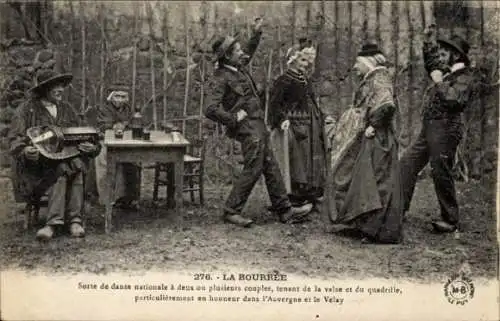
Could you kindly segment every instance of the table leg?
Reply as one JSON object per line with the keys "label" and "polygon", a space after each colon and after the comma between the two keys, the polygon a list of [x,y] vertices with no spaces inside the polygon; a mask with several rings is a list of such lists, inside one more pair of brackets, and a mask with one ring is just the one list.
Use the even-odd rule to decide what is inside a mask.
{"label": "table leg", "polygon": [[175,163],[167,163],[166,166],[167,188],[167,208],[171,209],[176,207],[176,198],[174,194],[175,194],[176,188],[176,180],[175,175],[177,168]]}
{"label": "table leg", "polygon": [[184,171],[184,164],[183,155],[181,154],[177,159],[176,163],[175,164],[175,177],[174,181],[175,187],[175,204],[177,211],[176,212],[180,213],[180,217],[183,214],[181,213],[183,205],[183,191],[184,187],[183,183]]}
{"label": "table leg", "polygon": [[139,167],[138,165],[138,172],[137,177],[138,175],[138,180],[137,184],[138,184],[136,197],[137,201],[140,201],[141,197],[142,179],[142,166],[141,163]]}
{"label": "table leg", "polygon": [[115,195],[116,173],[116,168],[117,164],[114,157],[111,156],[111,152],[110,154],[108,150],[107,158],[106,181],[107,185],[106,192],[107,192],[105,216],[105,234],[109,233],[112,229],[112,220],[113,204],[115,200]]}

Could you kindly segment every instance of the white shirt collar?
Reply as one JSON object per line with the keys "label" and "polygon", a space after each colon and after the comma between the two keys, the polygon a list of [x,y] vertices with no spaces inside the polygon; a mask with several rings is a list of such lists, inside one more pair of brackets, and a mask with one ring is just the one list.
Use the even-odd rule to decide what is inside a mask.
{"label": "white shirt collar", "polygon": [[41,100],[42,104],[47,110],[51,115],[53,118],[57,118],[57,106],[54,104],[50,102],[45,100]]}
{"label": "white shirt collar", "polygon": [[235,72],[238,72],[238,68],[236,68],[236,67],[225,64],[223,64],[224,67],[231,70]]}
{"label": "white shirt collar", "polygon": [[455,72],[464,68],[465,68],[465,64],[462,62],[458,62],[460,63],[456,63],[452,66],[451,67],[451,72]]}

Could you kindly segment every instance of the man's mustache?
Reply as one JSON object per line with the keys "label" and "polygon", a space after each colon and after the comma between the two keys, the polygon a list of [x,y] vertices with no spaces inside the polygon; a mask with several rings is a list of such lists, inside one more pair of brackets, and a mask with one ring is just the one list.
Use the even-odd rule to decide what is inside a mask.
{"label": "man's mustache", "polygon": [[244,55],[240,56],[240,61],[243,63],[248,63],[250,60],[250,56],[247,54],[242,54]]}

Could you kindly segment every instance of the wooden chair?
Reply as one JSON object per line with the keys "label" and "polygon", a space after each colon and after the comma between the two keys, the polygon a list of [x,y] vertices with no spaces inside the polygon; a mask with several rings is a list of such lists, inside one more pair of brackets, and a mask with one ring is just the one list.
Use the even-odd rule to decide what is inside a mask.
{"label": "wooden chair", "polygon": [[34,198],[28,198],[22,194],[20,187],[18,183],[18,177],[19,173],[18,170],[17,163],[14,158],[11,157],[11,179],[13,190],[14,198],[17,204],[24,203],[25,207],[16,214],[19,215],[23,215],[23,229],[28,230],[34,228],[38,224],[39,220],[39,214],[41,207],[48,207],[48,199],[47,195],[44,195],[40,198],[32,199]]}
{"label": "wooden chair", "polygon": [[[183,192],[189,192],[192,204],[195,202],[195,192],[198,192],[199,196],[199,203],[202,207],[204,204],[204,167],[206,148],[206,136],[201,139],[195,139],[191,141],[186,154],[184,157],[184,181]],[[173,168],[167,164],[161,164],[159,163],[155,165],[153,199],[156,203],[158,199],[159,187],[162,186],[166,187],[171,179],[173,178]],[[163,173],[165,177],[161,177]]]}
{"label": "wooden chair", "polygon": [[25,208],[21,211],[24,215],[23,228],[25,230],[30,230],[36,227],[40,222],[39,218],[40,208],[48,206],[48,196],[44,195],[43,197],[37,200],[26,202]]}

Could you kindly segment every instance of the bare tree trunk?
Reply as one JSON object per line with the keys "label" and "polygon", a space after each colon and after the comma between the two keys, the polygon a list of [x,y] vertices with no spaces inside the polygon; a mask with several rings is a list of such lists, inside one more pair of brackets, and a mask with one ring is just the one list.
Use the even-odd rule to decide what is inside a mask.
{"label": "bare tree trunk", "polygon": [[271,83],[272,79],[271,80],[272,74],[272,63],[273,49],[271,48],[269,52],[269,59],[268,64],[266,81],[265,104],[265,121],[266,127],[268,124],[268,116],[269,100]]}
{"label": "bare tree trunk", "polygon": [[296,5],[296,1],[294,0],[292,2],[292,19],[291,23],[292,33],[292,45],[294,45],[296,40],[296,12],[297,10]]}
{"label": "bare tree trunk", "polygon": [[380,18],[382,10],[382,4],[381,0],[377,0],[376,3],[376,31],[375,29],[376,39],[378,44],[381,45],[382,40],[381,33],[381,23]]}
{"label": "bare tree trunk", "polygon": [[307,2],[306,15],[306,37],[308,37],[310,36],[309,31],[310,33],[311,13],[311,6],[312,2],[310,1]]}
{"label": "bare tree trunk", "polygon": [[150,70],[152,93],[153,101],[152,99],[153,125],[154,130],[157,130],[158,126],[157,112],[156,99],[156,80],[154,62],[154,50],[155,44],[154,37],[153,14],[153,10],[151,6],[152,4],[148,2],[144,2],[145,10],[148,16],[149,32],[149,42],[150,64]]}
{"label": "bare tree trunk", "polygon": [[52,34],[52,26],[53,14],[54,10],[52,1],[44,0],[44,8],[42,16],[44,17],[42,18],[43,24],[43,32],[45,36]]}
{"label": "bare tree trunk", "polygon": [[[334,41],[335,51],[335,88],[336,90],[335,97],[339,97],[341,92],[341,82],[340,80],[342,76],[340,70],[338,60],[340,49],[340,29],[338,24],[339,20],[339,13],[340,7],[338,1],[334,1],[334,10],[335,10],[334,14],[335,18],[334,27],[334,33],[335,37]],[[336,110],[333,112],[338,112],[340,117],[341,110]]]}
{"label": "bare tree trunk", "polygon": [[[349,1],[347,4],[348,8],[348,19],[349,23],[348,36],[349,41],[348,44],[348,51],[350,58],[354,55],[352,46],[353,32],[353,6],[352,2]],[[349,93],[352,93],[354,88],[354,82],[353,77],[349,77]]]}
{"label": "bare tree trunk", "polygon": [[1,4],[0,2],[0,41],[3,41],[8,38],[8,20],[6,16],[7,16],[8,9],[7,4],[2,2]]}
{"label": "bare tree trunk", "polygon": [[368,25],[368,20],[369,18],[367,1],[365,0],[362,3],[363,21],[362,28],[363,42],[366,43],[369,38]]}
{"label": "bare tree trunk", "polygon": [[[133,109],[137,110],[136,105],[136,92],[137,70],[137,53],[138,35],[139,13],[138,7],[135,7],[134,13],[134,17],[133,40],[133,45],[132,78],[132,105]],[[133,5],[135,6],[135,2]]]}
{"label": "bare tree trunk", "polygon": [[[394,95],[397,102],[398,107],[401,117],[402,115],[402,107],[399,101],[399,86],[397,77],[399,65],[399,46],[398,42],[399,32],[399,15],[398,2],[394,1],[391,4],[391,15],[392,19],[391,23],[393,27],[392,38],[393,49],[394,57],[394,68],[395,72],[394,83]],[[404,137],[405,130],[407,130],[401,120],[400,129],[400,138]],[[403,140],[402,148],[400,148],[401,152],[408,146],[408,142]]]}
{"label": "bare tree trunk", "polygon": [[[43,5],[41,1],[31,1],[33,2],[23,4],[25,9],[22,13],[22,22],[27,31],[31,28],[28,26],[31,25],[40,36],[45,35],[44,30],[42,14],[42,9]],[[25,22],[27,18],[29,25]],[[32,34],[29,31],[27,32]]]}
{"label": "bare tree trunk", "polygon": [[168,46],[169,42],[168,31],[168,3],[164,5],[163,12],[163,52],[163,122],[165,123],[167,120],[167,93],[168,89],[167,85],[168,79],[168,63],[169,65],[168,56]]}
{"label": "bare tree trunk", "polygon": [[413,123],[414,97],[413,92],[414,94],[414,50],[414,31],[411,12],[410,7],[413,4],[409,2],[405,2],[406,8],[406,14],[408,22],[409,42],[409,54],[408,77],[408,85],[407,90],[408,100],[409,106],[408,104],[407,114],[408,112],[407,118],[409,130],[408,143],[410,146],[413,139]]}
{"label": "bare tree trunk", "polygon": [[420,4],[421,20],[423,28],[426,28],[427,26],[425,10],[425,4],[424,0],[420,0]]}
{"label": "bare tree trunk", "polygon": [[107,47],[106,44],[106,16],[104,3],[101,3],[99,7],[100,7],[99,12],[100,16],[101,32],[101,45],[100,68],[100,82],[99,105],[101,109],[104,108],[104,102],[105,98],[104,96],[105,76],[106,54]]}
{"label": "bare tree trunk", "polygon": [[[204,102],[206,74],[206,60],[203,54],[201,58],[200,73],[200,94],[199,119],[199,123],[198,134],[199,138],[202,138],[203,132],[203,123],[204,117],[203,119]],[[206,42],[208,35],[208,23],[207,25],[208,17],[208,4],[207,0],[202,2],[203,17],[202,28],[203,38],[202,42]]]}
{"label": "bare tree trunk", "polygon": [[279,21],[277,26],[278,30],[278,37],[277,35],[278,42],[279,64],[280,75],[284,73],[284,68],[283,64],[284,64],[283,60],[282,43],[281,27],[281,23]]}
{"label": "bare tree trunk", "polygon": [[321,2],[320,11],[317,16],[318,18],[317,33],[315,36],[316,39],[317,55],[314,68],[313,79],[317,81],[320,79],[322,68],[321,62],[323,61],[322,54],[323,47],[325,39],[325,35],[324,31],[325,27],[325,1],[323,0]]}
{"label": "bare tree trunk", "polygon": [[82,76],[82,97],[80,109],[82,116],[86,108],[87,93],[86,90],[86,25],[84,9],[85,7],[83,1],[80,0],[80,7],[81,33],[81,39],[82,64],[81,68]]}
{"label": "bare tree trunk", "polygon": [[[220,141],[222,138],[221,128],[220,124],[216,121],[215,133],[213,139],[215,143],[215,158],[216,176],[215,183],[219,191],[218,195],[219,201],[223,202],[222,201],[224,196],[224,191],[222,187],[221,170],[221,145]],[[219,12],[217,3],[214,3],[214,25],[216,32],[216,34],[220,34]]]}
{"label": "bare tree trunk", "polygon": [[190,62],[191,60],[189,35],[190,36],[188,16],[188,12],[189,4],[183,4],[184,8],[184,25],[185,37],[186,59],[186,68],[185,85],[184,102],[183,111],[182,132],[185,133],[186,127],[186,122],[185,118],[187,115],[187,110],[189,101],[190,81]]}
{"label": "bare tree trunk", "polygon": [[[246,20],[247,34],[248,37],[250,37],[252,32],[251,29],[251,25],[247,16]],[[249,61],[248,70],[251,76],[253,73],[253,59]]]}
{"label": "bare tree trunk", "polygon": [[[486,116],[485,103],[484,95],[480,95],[480,149],[481,153],[479,166],[480,170],[479,169],[481,180],[485,179],[484,178],[484,170],[485,166],[484,157],[484,152],[482,152],[486,149],[485,142]],[[480,40],[481,48],[485,49],[485,37],[484,32],[485,18],[484,0],[481,0],[480,13]]]}
{"label": "bare tree trunk", "polygon": [[[73,1],[69,1],[70,13],[70,19],[71,23],[70,26],[70,42],[69,47],[70,45],[69,60],[69,69],[72,73],[73,72],[74,66],[74,42],[75,44],[74,38],[76,29],[75,24],[75,16],[73,4]],[[69,97],[73,97],[72,92],[73,94],[73,87],[69,85]]]}

